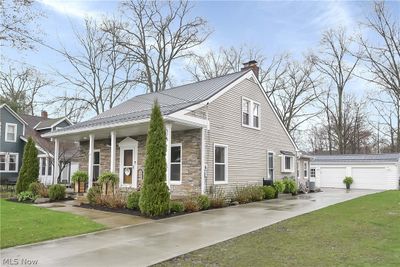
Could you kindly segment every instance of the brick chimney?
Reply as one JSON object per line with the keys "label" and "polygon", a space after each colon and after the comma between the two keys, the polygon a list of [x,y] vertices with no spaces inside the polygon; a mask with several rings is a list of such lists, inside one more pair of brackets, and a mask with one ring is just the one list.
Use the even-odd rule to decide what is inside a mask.
{"label": "brick chimney", "polygon": [[47,111],[43,110],[41,112],[41,117],[45,119],[49,118],[48,117],[48,115]]}
{"label": "brick chimney", "polygon": [[257,64],[257,61],[256,60],[252,60],[246,63],[243,63],[243,67],[241,69],[242,71],[250,69],[253,71],[257,79],[259,79],[259,68]]}

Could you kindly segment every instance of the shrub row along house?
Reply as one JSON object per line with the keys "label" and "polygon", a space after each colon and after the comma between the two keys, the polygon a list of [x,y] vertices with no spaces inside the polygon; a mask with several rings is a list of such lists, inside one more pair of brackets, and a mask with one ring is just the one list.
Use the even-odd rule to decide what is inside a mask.
{"label": "shrub row along house", "polygon": [[69,183],[71,173],[78,168],[78,164],[72,161],[73,157],[78,151],[78,146],[72,143],[62,144],[61,149],[58,150],[60,163],[58,165],[61,169],[55,176],[54,165],[54,142],[49,138],[42,137],[43,134],[50,133],[73,124],[68,118],[48,118],[47,112],[43,111],[41,116],[35,116],[22,114],[18,114],[10,107],[6,104],[0,105],[0,176],[1,184],[16,183],[17,177],[22,164],[22,158],[25,145],[29,136],[33,138],[39,151],[38,158],[40,166],[39,171],[39,181],[45,184],[60,183]]}
{"label": "shrub row along house", "polygon": [[309,158],[301,156],[293,140],[283,126],[258,80],[258,68],[255,61],[251,61],[239,72],[211,79],[176,87],[160,92],[139,95],[89,120],[44,134],[45,138],[52,138],[56,141],[54,150],[58,151],[60,142],[80,142],[79,170],[87,171],[89,176],[88,186],[91,187],[102,172],[109,171],[119,174],[119,188],[139,188],[143,181],[146,137],[153,103],[158,100],[166,127],[167,165],[166,182],[173,196],[185,195],[193,193],[209,193],[219,188],[229,191],[239,185],[262,184],[264,177],[272,180],[282,178],[286,176],[302,178],[308,174]]}

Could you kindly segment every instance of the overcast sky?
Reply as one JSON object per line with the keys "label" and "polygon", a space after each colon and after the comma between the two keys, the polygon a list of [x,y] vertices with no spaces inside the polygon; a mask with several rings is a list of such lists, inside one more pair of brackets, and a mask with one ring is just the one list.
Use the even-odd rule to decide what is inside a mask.
{"label": "overcast sky", "polygon": [[[207,20],[213,32],[207,41],[200,50],[204,51],[210,48],[217,48],[221,46],[237,46],[241,44],[247,44],[261,49],[268,56],[290,51],[294,56],[299,56],[311,49],[316,48],[323,31],[340,26],[344,26],[350,31],[357,31],[359,24],[371,10],[372,2],[366,1],[342,2],[312,1],[292,1],[288,2],[276,1],[196,1],[191,16],[200,16]],[[73,36],[73,26],[77,31],[81,30],[85,16],[99,17],[116,13],[119,5],[119,1],[49,0],[37,0],[37,6],[47,15],[39,22],[44,33],[43,40],[52,47],[60,48],[61,44],[71,50],[76,49],[76,43]],[[45,73],[50,74],[51,78],[57,80],[57,76],[51,76],[54,68],[64,71],[70,71],[69,67],[57,53],[39,45],[36,51],[21,52],[8,49],[3,50],[14,65],[24,62],[35,67]],[[188,81],[189,77],[184,71],[182,65],[176,65],[173,71],[175,83],[180,84]],[[60,94],[64,90],[71,90],[65,85],[49,90],[47,96]],[[390,2],[386,5],[395,14],[400,14],[400,2]],[[351,89],[360,94],[364,93],[363,83],[354,83]],[[134,94],[143,92],[134,92]]]}

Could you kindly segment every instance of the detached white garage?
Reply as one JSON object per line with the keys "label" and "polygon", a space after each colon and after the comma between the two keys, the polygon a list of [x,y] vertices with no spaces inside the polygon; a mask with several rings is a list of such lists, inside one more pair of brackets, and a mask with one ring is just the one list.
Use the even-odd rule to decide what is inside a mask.
{"label": "detached white garage", "polygon": [[382,190],[391,189],[399,189],[400,171],[400,154],[370,154],[364,155],[356,154],[354,155],[316,155],[311,162],[310,181],[315,181],[316,187],[346,188],[344,183],[343,185],[343,179],[347,176],[352,176],[354,181],[350,188],[359,189],[378,189]]}

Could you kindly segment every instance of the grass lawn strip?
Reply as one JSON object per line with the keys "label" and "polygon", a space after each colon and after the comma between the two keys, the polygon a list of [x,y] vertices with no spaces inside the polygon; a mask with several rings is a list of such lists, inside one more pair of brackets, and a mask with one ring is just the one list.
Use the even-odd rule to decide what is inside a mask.
{"label": "grass lawn strip", "polygon": [[159,264],[161,266],[302,266],[399,266],[400,260],[400,191],[387,191],[381,193],[365,196],[352,200],[334,205],[314,212],[289,219],[248,234],[208,247],[186,254]]}
{"label": "grass lawn strip", "polygon": [[48,209],[36,207],[32,205],[11,202],[1,199],[0,202],[0,247],[3,248],[32,243],[46,240],[92,232],[105,229],[105,226],[94,222],[84,217],[68,213],[53,211]]}

